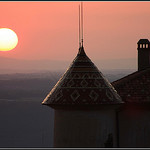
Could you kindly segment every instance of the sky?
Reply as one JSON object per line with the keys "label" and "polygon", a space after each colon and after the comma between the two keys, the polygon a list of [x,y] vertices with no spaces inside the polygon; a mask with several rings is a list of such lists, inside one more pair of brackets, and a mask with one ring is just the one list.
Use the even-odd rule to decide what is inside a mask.
{"label": "sky", "polygon": [[[0,57],[4,57],[20,59],[31,60],[63,60],[72,61],[75,57],[78,51],[79,46],[78,37],[78,14],[80,1],[43,1],[22,1],[18,2],[4,1],[0,1],[0,28],[10,28],[15,31],[19,38],[18,44],[16,48],[10,51],[4,52],[0,52]],[[133,58],[137,58],[137,43],[139,39],[145,38],[150,39],[150,2],[133,2],[127,1],[123,2],[97,1],[87,1],[83,2],[84,20],[84,47],[87,54],[92,60],[119,59]]]}

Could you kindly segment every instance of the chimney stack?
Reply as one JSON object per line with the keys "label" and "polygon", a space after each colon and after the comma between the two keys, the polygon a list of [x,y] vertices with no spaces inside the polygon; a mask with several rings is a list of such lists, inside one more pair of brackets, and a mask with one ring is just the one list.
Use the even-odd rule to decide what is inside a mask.
{"label": "chimney stack", "polygon": [[145,69],[148,67],[150,67],[150,43],[148,39],[140,39],[137,44],[138,44],[138,49],[137,47],[138,53],[138,71]]}

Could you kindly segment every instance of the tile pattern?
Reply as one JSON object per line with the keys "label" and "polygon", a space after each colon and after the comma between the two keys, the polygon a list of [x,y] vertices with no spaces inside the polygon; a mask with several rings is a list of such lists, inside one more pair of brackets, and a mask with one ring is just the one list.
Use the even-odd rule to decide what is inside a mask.
{"label": "tile pattern", "polygon": [[74,60],[67,70],[54,87],[44,100],[43,104],[49,105],[56,104],[62,105],[67,104],[74,105],[83,104],[87,105],[88,104],[117,104],[122,103],[122,101],[120,97],[112,86],[98,69],[88,57],[85,53],[83,47],[79,48],[79,52]]}
{"label": "tile pattern", "polygon": [[112,84],[118,92],[118,93],[121,97],[124,102],[130,102],[141,103],[145,103],[150,102],[150,68],[147,68],[147,69],[139,71],[137,71],[127,76],[112,83]]}

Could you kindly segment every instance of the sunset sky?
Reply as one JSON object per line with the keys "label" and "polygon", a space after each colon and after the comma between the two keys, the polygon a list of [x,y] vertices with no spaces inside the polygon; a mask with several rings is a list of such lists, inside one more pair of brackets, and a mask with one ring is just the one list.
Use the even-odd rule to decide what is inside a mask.
{"label": "sunset sky", "polygon": [[[18,36],[19,41],[17,47],[11,51],[5,52],[0,52],[0,57],[5,57],[21,59],[32,60],[39,60],[43,59],[52,60],[63,60],[72,61],[76,55],[78,50],[78,6],[80,3],[79,1],[75,2],[72,1],[68,2],[47,1],[27,2],[19,1],[21,2],[0,2],[0,28],[10,28],[15,31]],[[84,8],[84,44],[85,50],[87,54],[92,60],[111,59],[133,58],[137,58],[137,44],[138,40],[142,38],[146,38],[150,39],[150,2],[104,2],[89,2],[83,2]]]}

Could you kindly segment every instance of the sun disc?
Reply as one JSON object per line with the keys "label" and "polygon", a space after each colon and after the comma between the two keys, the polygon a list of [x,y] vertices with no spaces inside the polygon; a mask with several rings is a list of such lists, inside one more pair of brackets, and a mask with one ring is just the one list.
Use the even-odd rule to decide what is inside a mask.
{"label": "sun disc", "polygon": [[16,33],[11,29],[7,28],[0,28],[0,51],[9,51],[13,49],[17,46],[18,42],[18,38]]}

